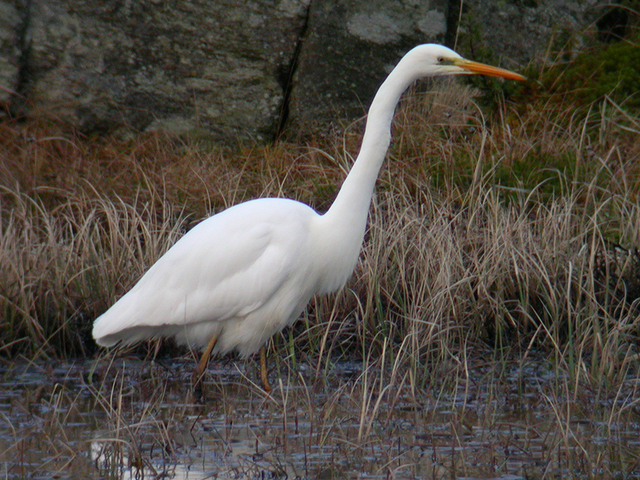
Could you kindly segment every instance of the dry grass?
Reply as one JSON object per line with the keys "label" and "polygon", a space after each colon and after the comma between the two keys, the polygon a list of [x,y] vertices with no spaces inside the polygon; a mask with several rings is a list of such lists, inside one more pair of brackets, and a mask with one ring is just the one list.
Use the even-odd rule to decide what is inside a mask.
{"label": "dry grass", "polygon": [[[333,358],[360,358],[384,347],[394,362],[399,354],[414,366],[455,356],[470,339],[477,348],[493,347],[496,351],[542,351],[568,366],[573,375],[592,375],[596,383],[636,361],[640,261],[633,248],[639,243],[640,219],[638,208],[638,121],[608,100],[580,114],[558,109],[546,111],[546,105],[521,113],[513,106],[503,106],[490,123],[474,102],[474,90],[450,82],[425,95],[410,96],[398,114],[391,157],[381,175],[364,253],[353,280],[337,298],[315,300],[294,335],[303,352],[319,366]],[[323,210],[327,206],[358,142],[360,125],[350,127],[340,141],[304,147],[283,143],[270,147],[211,152],[205,148],[155,136],[142,140],[89,140],[50,134],[33,126],[5,125],[2,137],[1,248],[0,308],[3,328],[14,333],[1,339],[0,348],[7,354],[74,354],[91,349],[87,337],[92,319],[134,283],[141,273],[191,225],[207,214],[246,199],[268,195],[296,197]]]}
{"label": "dry grass", "polygon": [[0,250],[2,258],[0,309],[4,331],[12,332],[11,337],[5,337],[1,348],[9,353],[19,351],[33,357],[41,353],[76,354],[86,348],[94,349],[87,344],[88,324],[125,289],[133,286],[133,281],[179,237],[186,220],[168,204],[126,203],[121,200],[112,201],[98,195],[94,199],[83,196],[68,199],[51,209],[47,208],[40,199],[4,187],[2,191],[2,231],[0,237]]}

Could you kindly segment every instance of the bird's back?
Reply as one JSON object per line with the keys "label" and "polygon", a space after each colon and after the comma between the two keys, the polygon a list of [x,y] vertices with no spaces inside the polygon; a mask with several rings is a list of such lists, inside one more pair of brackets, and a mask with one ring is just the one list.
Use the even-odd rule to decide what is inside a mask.
{"label": "bird's back", "polygon": [[180,342],[199,348],[205,345],[213,334],[221,335],[216,350],[224,352],[234,348],[245,354],[251,353],[272,335],[297,317],[315,291],[317,283],[310,271],[313,253],[308,239],[318,215],[306,205],[286,199],[260,199],[235,206],[198,224],[161,257],[129,292],[94,322],[93,336],[100,345],[109,346],[121,342],[130,344],[156,336],[173,336]]}

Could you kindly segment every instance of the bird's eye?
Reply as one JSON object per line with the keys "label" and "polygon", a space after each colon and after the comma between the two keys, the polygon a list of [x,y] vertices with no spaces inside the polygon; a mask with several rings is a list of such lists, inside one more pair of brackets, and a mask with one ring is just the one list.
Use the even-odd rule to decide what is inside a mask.
{"label": "bird's eye", "polygon": [[437,62],[440,63],[444,63],[444,57],[437,57]]}

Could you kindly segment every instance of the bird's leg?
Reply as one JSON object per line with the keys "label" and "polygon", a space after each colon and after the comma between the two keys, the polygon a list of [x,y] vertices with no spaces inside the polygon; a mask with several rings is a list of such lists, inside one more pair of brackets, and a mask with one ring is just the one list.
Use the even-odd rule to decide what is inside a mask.
{"label": "bird's leg", "polygon": [[262,384],[265,392],[270,393],[272,390],[267,377],[268,370],[267,372],[266,355],[266,347],[263,345],[260,350],[260,358],[261,378]]}
{"label": "bird's leg", "polygon": [[202,377],[207,366],[213,350],[216,344],[218,339],[218,335],[213,335],[202,354],[201,358],[198,364],[194,373],[194,385],[199,388]]}

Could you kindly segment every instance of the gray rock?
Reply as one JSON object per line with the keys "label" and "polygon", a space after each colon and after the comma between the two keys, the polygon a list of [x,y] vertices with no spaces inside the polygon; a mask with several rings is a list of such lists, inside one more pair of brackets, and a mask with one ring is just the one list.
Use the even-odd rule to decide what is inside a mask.
{"label": "gray rock", "polygon": [[[404,53],[419,43],[458,40],[458,50],[469,56],[517,70],[533,60],[544,60],[548,47],[570,40],[570,48],[576,49],[587,35],[593,35],[597,19],[608,10],[599,0],[514,0],[462,2],[458,0],[184,0],[176,3],[157,0],[0,0],[0,112],[11,111],[34,118],[50,118],[87,132],[148,131],[155,130],[225,142],[268,141],[285,129],[290,136],[315,132],[342,120],[353,120],[363,116],[378,86]],[[460,3],[463,7],[462,21],[457,29]]]}
{"label": "gray rock", "polygon": [[414,0],[326,0],[312,2],[302,50],[298,60],[289,107],[289,132],[306,134],[315,131],[336,119],[353,119],[363,115],[378,87],[403,54],[418,44],[433,42],[442,43],[447,29],[447,0],[420,1]]}
{"label": "gray rock", "polygon": [[21,0],[12,0],[8,1],[0,1],[0,106],[9,107],[12,99],[18,92],[21,67],[21,60],[23,51],[22,44],[23,27],[26,16],[24,2]]}
{"label": "gray rock", "polygon": [[605,4],[597,0],[567,0],[563,1],[551,0],[478,0],[474,2],[465,2],[460,27],[458,34],[460,49],[466,53],[480,50],[487,51],[507,68],[520,68],[533,61],[545,61],[547,53],[562,48],[568,50],[577,51],[583,41],[583,35],[593,35],[597,18],[605,13]]}
{"label": "gray rock", "polygon": [[254,0],[235,2],[197,0],[167,3],[154,0],[137,0],[133,2],[115,2],[108,0],[33,0],[28,32],[31,42],[29,64],[27,113],[32,116],[54,117],[88,132],[113,130],[122,126],[136,131],[165,130],[179,134],[202,135],[224,141],[264,140],[275,135],[281,113],[284,91],[278,80],[278,70],[290,63],[306,11],[304,0]]}

